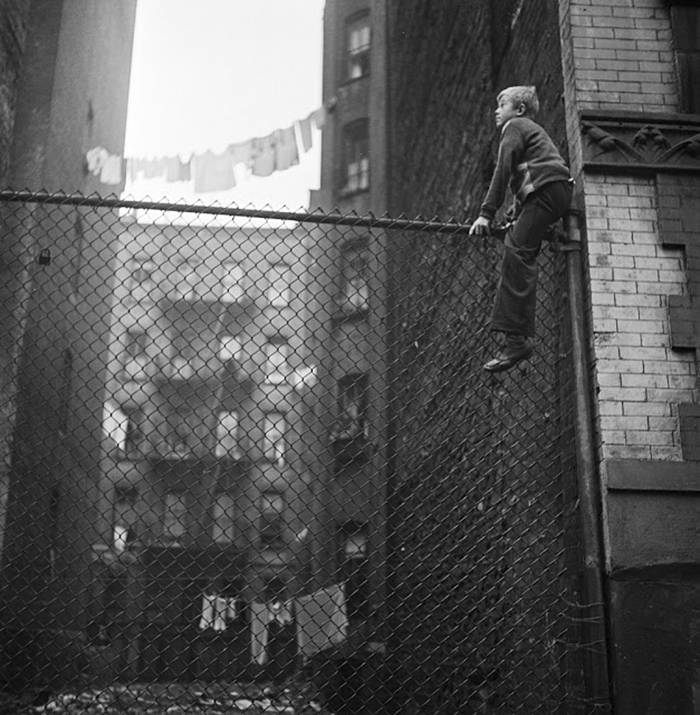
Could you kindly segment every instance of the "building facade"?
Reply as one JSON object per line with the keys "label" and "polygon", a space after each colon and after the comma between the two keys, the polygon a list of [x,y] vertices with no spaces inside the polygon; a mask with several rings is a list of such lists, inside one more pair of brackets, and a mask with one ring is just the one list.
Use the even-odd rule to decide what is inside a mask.
{"label": "building facade", "polygon": [[[60,655],[61,643],[67,646],[70,636],[54,640],[52,634],[78,633],[84,626],[91,559],[90,546],[97,525],[94,496],[100,473],[99,457],[103,376],[107,345],[108,286],[103,279],[113,254],[112,211],[6,203],[3,208],[2,345],[2,475],[0,479],[0,548],[2,552],[3,594],[2,678],[18,682],[43,672],[47,679],[75,666],[73,658]],[[6,186],[53,192],[105,193],[122,190],[120,185],[106,185],[86,169],[85,154],[97,145],[122,156],[136,2],[115,3],[70,1],[3,4],[3,49],[13,55],[2,81],[10,82],[3,94],[4,144],[11,148],[2,176]]]}
{"label": "building facade", "polygon": [[[385,472],[387,427],[385,416],[386,382],[386,308],[385,235],[380,231],[349,227],[326,228],[318,236],[310,250],[314,272],[309,278],[313,314],[319,316],[318,352],[321,429],[315,449],[320,456],[319,469],[322,499],[318,541],[314,549],[314,573],[319,581],[345,580],[351,621],[365,640],[381,643],[385,593]],[[341,213],[380,214],[386,212],[386,109],[385,22],[382,2],[328,0],[324,12],[323,97],[326,114],[322,140],[321,187],[315,199],[327,211],[337,208]]]}
{"label": "building facade", "polygon": [[[131,608],[151,614],[152,624],[173,629],[173,603],[180,604],[177,619],[188,625],[206,593],[215,593],[247,603],[286,600],[305,586],[309,567],[305,541],[313,504],[309,453],[305,445],[309,351],[303,335],[307,316],[304,279],[307,268],[302,239],[291,229],[145,224],[125,220],[117,252],[105,413],[105,445],[101,494],[99,545],[109,563],[116,552],[145,586],[118,618],[128,626]],[[149,605],[149,582],[171,603],[167,617]],[[134,634],[142,649],[166,634]],[[197,638],[181,638],[185,651],[195,647]],[[158,661],[146,665],[162,675]]]}
{"label": "building facade", "polygon": [[[581,238],[582,284],[585,306],[572,321],[573,330],[584,330],[587,365],[569,395],[583,395],[593,414],[576,422],[578,485],[590,478],[588,495],[597,515],[577,527],[589,550],[586,567],[598,572],[605,604],[602,658],[596,679],[609,681],[614,712],[635,713],[649,710],[691,712],[698,702],[696,616],[691,605],[698,597],[698,407],[696,238],[698,223],[698,12],[697,2],[636,0],[622,4],[602,0],[513,2],[415,3],[386,2],[388,170],[386,207],[391,215],[438,215],[468,219],[476,216],[489,179],[497,145],[492,119],[497,91],[511,84],[536,84],[541,102],[540,120],[569,161],[576,184],[569,239]],[[431,319],[445,328],[433,337],[443,355],[456,354],[451,339],[457,292],[467,293],[489,261],[489,254],[426,241],[390,264],[388,284],[400,290],[389,298],[398,306],[404,296],[432,301],[438,286],[429,283],[423,292],[402,282],[397,270],[442,263],[449,252],[452,268],[441,275],[449,281]],[[483,412],[483,421],[463,433],[449,417],[450,400],[434,403],[432,417],[410,436],[437,460],[438,434],[426,434],[430,422],[442,425],[444,439],[484,440],[494,452],[499,448],[481,429],[488,424],[508,441],[514,430],[527,424],[533,439],[541,413],[530,402],[537,391],[535,374],[545,364],[544,353],[519,383],[507,376],[497,406],[520,416],[516,428]],[[415,519],[404,524],[390,511],[389,539],[413,539]],[[421,481],[419,472],[404,485],[423,484],[424,496],[397,508],[416,507],[442,484],[438,477]],[[405,426],[428,415],[407,399],[394,412]],[[427,362],[413,379],[416,390],[438,383],[438,367]],[[489,306],[476,301],[466,314],[475,323]],[[522,460],[508,471],[508,481],[516,482],[523,470]],[[422,454],[418,448],[398,447],[399,458]],[[443,474],[459,466],[446,456],[440,464]],[[444,524],[456,517],[454,507],[444,503]],[[399,561],[397,566],[408,579],[415,564]],[[572,355],[572,339],[561,342],[561,355]],[[476,406],[482,389],[476,382],[469,399]],[[430,574],[456,577],[460,566],[456,559],[454,569]],[[564,291],[559,306],[574,300],[571,290]],[[539,325],[555,327],[550,310]],[[603,685],[592,698],[608,698]],[[465,343],[478,352],[482,342]],[[551,290],[543,276],[542,291]]]}

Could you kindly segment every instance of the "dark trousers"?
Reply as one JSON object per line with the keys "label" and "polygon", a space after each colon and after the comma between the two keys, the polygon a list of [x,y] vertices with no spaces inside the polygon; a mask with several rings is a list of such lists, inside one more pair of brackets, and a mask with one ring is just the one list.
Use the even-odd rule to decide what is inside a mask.
{"label": "dark trousers", "polygon": [[561,218],[570,207],[573,186],[571,182],[557,181],[545,185],[527,197],[514,224],[505,237],[505,251],[491,321],[491,330],[534,337],[537,281],[537,259],[543,238],[549,226]]}

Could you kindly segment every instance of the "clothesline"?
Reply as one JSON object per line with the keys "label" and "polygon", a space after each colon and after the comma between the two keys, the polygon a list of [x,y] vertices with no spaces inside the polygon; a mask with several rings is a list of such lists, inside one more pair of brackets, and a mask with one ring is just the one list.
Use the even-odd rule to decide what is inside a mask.
{"label": "clothesline", "polygon": [[[296,626],[296,639],[298,651],[305,661],[314,654],[345,640],[348,628],[345,585],[338,583],[318,590],[313,593],[284,601],[261,602],[253,601],[249,602],[250,615],[251,659],[259,665],[266,664],[268,657],[269,628],[274,622],[280,626]],[[240,617],[243,599],[210,593],[202,595],[202,607],[199,630],[225,631],[228,625]]]}
{"label": "clothesline", "polygon": [[187,155],[179,154],[154,158],[122,157],[111,154],[103,147],[94,147],[86,153],[86,171],[100,178],[101,183],[112,185],[121,183],[123,174],[129,183],[144,179],[160,179],[169,182],[192,182],[194,193],[203,193],[228,190],[235,187],[242,171],[260,177],[268,176],[277,171],[282,171],[298,164],[300,154],[308,152],[313,146],[313,128],[321,130],[325,122],[325,109],[321,106],[302,119],[296,120],[288,127],[275,130],[266,136],[251,138],[244,141],[230,144],[223,152],[217,153],[211,150]]}

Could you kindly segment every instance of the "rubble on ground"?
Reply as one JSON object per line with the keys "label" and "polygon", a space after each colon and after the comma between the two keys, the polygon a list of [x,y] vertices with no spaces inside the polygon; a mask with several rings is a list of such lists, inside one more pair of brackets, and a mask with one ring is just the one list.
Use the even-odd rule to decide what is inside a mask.
{"label": "rubble on ground", "polygon": [[320,698],[307,683],[291,681],[280,686],[224,683],[194,683],[188,684],[166,683],[141,683],[113,685],[105,688],[92,688],[79,692],[67,692],[55,693],[39,692],[18,697],[0,693],[0,715],[15,715],[75,713],[103,715],[232,715],[241,713],[247,715],[334,715],[331,711],[325,708]]}

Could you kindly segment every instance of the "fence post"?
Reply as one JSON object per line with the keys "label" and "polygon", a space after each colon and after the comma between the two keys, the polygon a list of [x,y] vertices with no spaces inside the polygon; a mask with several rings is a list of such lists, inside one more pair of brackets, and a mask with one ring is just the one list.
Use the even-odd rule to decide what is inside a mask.
{"label": "fence post", "polygon": [[581,236],[578,211],[572,210],[567,214],[567,272],[571,329],[573,370],[575,385],[575,444],[577,464],[577,483],[583,556],[583,608],[587,609],[582,620],[584,658],[589,694],[596,706],[605,707],[610,705],[607,623],[603,579],[604,562],[601,530],[601,503],[597,475],[590,388],[584,322],[585,309],[582,283]]}

